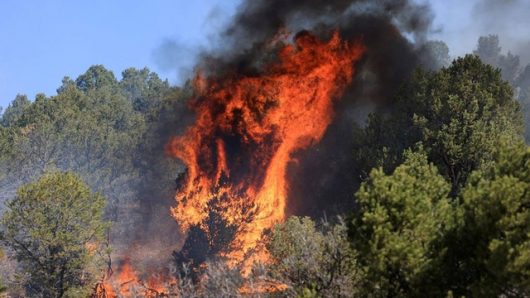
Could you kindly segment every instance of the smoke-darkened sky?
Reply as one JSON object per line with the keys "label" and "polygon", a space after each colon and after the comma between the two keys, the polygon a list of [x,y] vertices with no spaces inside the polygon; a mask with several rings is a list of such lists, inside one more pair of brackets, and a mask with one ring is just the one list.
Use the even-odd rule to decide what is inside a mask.
{"label": "smoke-darkened sky", "polygon": [[530,63],[530,0],[429,0],[436,15],[431,38],[444,40],[449,46],[452,57],[464,54],[475,48],[479,36],[491,34],[497,34],[500,38],[500,42],[504,52],[510,51],[520,56],[523,63]]}
{"label": "smoke-darkened sky", "polygon": [[[192,1],[178,0],[130,1],[122,0],[110,1],[100,0],[77,2],[56,0],[44,1],[22,1],[9,0],[0,2],[0,39],[2,43],[0,50],[0,106],[6,107],[17,93],[26,93],[31,99],[40,91],[52,96],[65,75],[75,78],[93,64],[103,64],[119,77],[121,71],[128,67],[148,67],[174,83],[181,81],[193,66],[195,53],[216,43],[216,35],[234,13],[240,0],[210,0]],[[523,61],[530,63],[530,44],[530,0],[430,0],[435,17],[430,34],[431,38],[444,40],[449,46],[454,57],[469,52],[475,47],[478,36],[492,33],[499,34],[502,46],[522,56]]]}

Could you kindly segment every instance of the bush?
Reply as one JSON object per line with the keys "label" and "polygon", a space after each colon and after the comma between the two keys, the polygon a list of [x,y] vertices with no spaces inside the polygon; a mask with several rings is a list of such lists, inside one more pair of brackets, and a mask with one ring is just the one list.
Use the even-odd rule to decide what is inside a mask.
{"label": "bush", "polygon": [[277,226],[272,233],[268,246],[272,259],[272,263],[268,268],[272,277],[287,284],[297,295],[309,295],[308,293],[316,293],[320,296],[331,297],[349,297],[355,294],[360,277],[360,272],[357,267],[356,256],[347,239],[347,228],[341,220],[335,226],[325,222],[319,229],[309,217],[291,217],[283,224]]}
{"label": "bush", "polygon": [[102,219],[105,202],[104,198],[98,194],[93,193],[78,177],[70,173],[57,173],[45,174],[35,182],[24,185],[18,189],[16,197],[7,204],[8,208],[2,219],[2,223],[5,228],[3,242],[12,249],[22,269],[28,276],[26,287],[29,296],[56,297],[72,296],[79,297],[87,294],[93,284],[95,275],[99,273],[102,266],[102,257],[105,253],[103,243],[105,239],[105,232],[108,226]]}

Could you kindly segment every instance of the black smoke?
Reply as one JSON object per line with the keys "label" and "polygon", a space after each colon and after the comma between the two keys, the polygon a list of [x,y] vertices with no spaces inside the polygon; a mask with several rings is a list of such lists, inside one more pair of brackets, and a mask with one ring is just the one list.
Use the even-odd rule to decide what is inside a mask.
{"label": "black smoke", "polygon": [[[342,38],[349,40],[361,40],[366,46],[366,54],[358,66],[356,78],[346,94],[337,102],[334,121],[330,126],[322,141],[311,148],[295,154],[296,161],[289,169],[289,177],[291,181],[289,212],[295,214],[309,214],[321,217],[323,209],[333,214],[337,210],[349,210],[354,206],[353,195],[358,186],[360,173],[353,156],[356,147],[355,132],[364,122],[369,112],[375,109],[385,109],[392,105],[393,96],[401,85],[421,63],[433,59],[422,59],[430,54],[424,48],[431,25],[433,15],[428,5],[406,0],[343,0],[321,1],[259,0],[242,3],[233,21],[223,33],[226,44],[221,50],[222,55],[214,56],[223,74],[227,68],[250,74],[259,73],[260,63],[256,63],[263,55],[264,45],[283,29],[294,34],[303,30],[308,30],[324,39],[329,37],[332,31],[338,30]],[[432,69],[435,65],[421,65]]]}

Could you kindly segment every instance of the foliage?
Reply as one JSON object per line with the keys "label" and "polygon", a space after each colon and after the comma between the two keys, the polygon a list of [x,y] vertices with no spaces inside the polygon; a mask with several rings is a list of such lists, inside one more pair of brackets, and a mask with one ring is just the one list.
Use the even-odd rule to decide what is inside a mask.
{"label": "foliage", "polygon": [[349,245],[347,238],[347,230],[345,224],[340,221],[335,225],[325,224],[320,231],[309,217],[291,217],[283,224],[276,226],[267,245],[272,258],[272,263],[269,268],[272,277],[289,285],[299,295],[308,295],[312,290],[320,296],[329,297],[347,297],[355,294],[358,289],[358,283],[360,275],[356,262],[356,255]]}
{"label": "foliage", "polygon": [[[170,106],[168,97],[176,90],[147,69],[138,70],[131,68],[124,71],[122,80],[118,81],[112,72],[99,65],[94,65],[74,80],[65,76],[56,96],[47,97],[41,93],[18,114],[16,122],[7,119],[9,112],[3,115],[3,122],[15,123],[7,127],[0,126],[0,207],[5,200],[13,198],[16,188],[22,184],[34,180],[45,172],[56,170],[75,172],[94,190],[102,193],[109,200],[105,212],[107,218],[120,223],[113,225],[112,239],[117,239],[126,246],[137,237],[135,222],[145,222],[152,211],[160,209],[159,198],[165,198],[172,203],[173,181],[177,170],[175,161],[165,157],[163,150],[170,129],[163,127],[165,135],[156,132],[162,127],[162,111]],[[146,108],[137,108],[134,102],[141,102]],[[170,103],[177,102],[181,99],[175,95]],[[166,226],[176,225],[172,219]],[[166,223],[172,217],[168,215],[164,219]]]}
{"label": "foliage", "polygon": [[484,36],[479,37],[477,44],[477,48],[474,52],[474,54],[480,57],[484,63],[492,65],[496,65],[500,54],[502,49],[499,44],[499,39],[497,35],[490,35]]}
{"label": "foliage", "polygon": [[[19,95],[2,116],[0,128],[0,216],[6,200],[13,199],[17,188],[22,184],[36,179],[48,171],[72,171],[79,175],[93,190],[101,192],[107,199],[105,217],[118,223],[113,226],[111,238],[126,246],[138,236],[140,229],[133,223],[146,222],[152,210],[160,210],[160,198],[167,198],[165,204],[173,203],[174,179],[177,169],[176,162],[165,157],[163,150],[165,141],[173,131],[178,115],[167,116],[174,111],[181,98],[177,88],[170,88],[168,83],[146,68],[139,70],[131,68],[124,71],[122,80],[118,81],[112,73],[100,65],[94,65],[75,80],[65,77],[55,96],[49,97],[39,93],[32,103],[25,96]],[[178,233],[178,227],[168,214],[163,220],[167,227],[175,226],[174,233]],[[164,205],[164,210],[168,210],[170,206]],[[144,233],[150,237],[154,234]],[[136,103],[141,103],[141,109]]]}
{"label": "foliage", "polygon": [[[103,189],[119,176],[130,173],[132,160],[131,149],[135,147],[144,126],[141,115],[133,113],[132,107],[118,89],[112,89],[112,85],[104,86],[98,81],[99,89],[86,89],[90,95],[84,93],[72,84],[65,83],[57,96],[49,98],[43,95],[38,95],[34,102],[25,108],[18,121],[14,131],[13,142],[8,168],[12,175],[16,175],[24,182],[32,179],[49,169],[73,170],[82,174],[93,187]],[[78,79],[80,85],[92,86]],[[88,74],[80,76],[86,81]]]}
{"label": "foliage", "polygon": [[24,112],[26,108],[30,105],[30,101],[28,100],[27,96],[18,94],[15,98],[9,105],[7,109],[4,112],[2,116],[1,123],[4,127],[7,127],[16,125],[19,119]]}
{"label": "foliage", "polygon": [[[153,121],[155,110],[160,109],[164,98],[171,90],[166,82],[161,81],[158,76],[147,69],[137,70],[131,68],[123,72],[123,81],[117,81],[113,74],[100,65],[91,67],[74,81],[65,76],[62,86],[58,90],[57,96],[47,97],[40,93],[32,104],[25,96],[19,95],[2,116],[3,125],[11,128],[12,151],[3,150],[10,153],[10,170],[28,181],[32,179],[19,168],[29,168],[38,175],[47,169],[54,168],[66,169],[89,175],[103,181],[94,181],[91,186],[99,186],[106,181],[113,180],[124,173],[134,172],[134,164],[138,158],[136,149],[146,131],[146,121]],[[135,108],[134,101],[140,101],[152,108],[148,111],[140,111]]]}
{"label": "foliage", "polygon": [[132,103],[134,109],[150,116],[153,117],[152,113],[156,112],[160,108],[161,100],[166,97],[170,89],[167,81],[162,81],[156,73],[151,72],[146,68],[139,70],[132,68],[128,68],[122,72],[122,79],[120,82],[121,89],[123,90],[124,94]]}
{"label": "foliage", "polygon": [[[371,115],[358,143],[363,145],[356,153],[357,164],[364,169],[362,186],[355,196],[357,208],[346,226],[343,222],[318,224],[306,217],[292,217],[276,227],[266,239],[272,263],[255,267],[250,276],[241,276],[236,268],[229,268],[222,262],[208,260],[207,256],[221,254],[235,230],[216,217],[213,205],[208,227],[216,237],[209,239],[198,229],[192,228],[177,259],[208,264],[197,271],[182,267],[174,291],[186,297],[241,296],[240,289],[246,287],[252,293],[264,285],[281,285],[286,287],[278,296],[321,297],[382,296],[529,296],[530,240],[529,149],[520,143],[521,119],[517,98],[530,128],[530,66],[520,68],[518,56],[503,53],[496,35],[479,39],[476,55],[459,58],[449,64],[448,46],[438,41],[429,42],[419,49],[421,65],[434,71],[418,70],[397,94],[394,103]],[[180,133],[194,118],[183,108],[191,87],[174,88],[147,69],[126,68],[120,81],[102,65],[94,65],[76,79],[65,77],[55,96],[37,95],[33,102],[19,94],[2,115],[0,122],[0,203],[13,198],[3,219],[5,242],[13,249],[28,277],[26,290],[30,296],[83,296],[100,264],[97,253],[103,252],[96,244],[103,241],[102,231],[108,226],[102,221],[103,199],[89,190],[100,191],[107,199],[105,217],[121,223],[113,227],[113,235],[127,246],[126,237],[145,240],[161,229],[144,225],[156,210],[168,210],[173,203],[175,172],[183,173],[182,166],[164,155],[163,148],[169,136]],[[133,216],[141,216],[142,229],[133,225]],[[167,214],[163,236],[174,221]],[[60,174],[57,170],[75,172],[88,186],[71,174]],[[36,179],[44,173],[43,177],[16,190],[19,185]]]}
{"label": "foliage", "polygon": [[530,64],[523,67],[520,63],[519,57],[509,52],[505,55],[500,53],[502,49],[499,44],[499,39],[497,35],[481,36],[477,44],[477,49],[473,52],[481,58],[483,62],[491,65],[496,68],[500,69],[502,74],[503,79],[507,80],[519,96],[516,97],[521,105],[526,127],[525,138],[528,144],[530,141]]}
{"label": "foliage", "polygon": [[473,277],[469,289],[472,296],[529,296],[530,290],[530,148],[522,144],[502,146],[496,154],[495,166],[485,170],[474,172],[470,178],[470,182],[462,192],[463,207],[465,211],[465,222],[462,227],[460,234],[462,238],[458,245],[467,244],[458,248],[467,252],[459,255],[471,255],[460,268],[471,269],[460,272],[450,269],[456,276],[462,276]]}
{"label": "foliage", "polygon": [[521,108],[524,116],[526,129],[525,132],[525,139],[527,143],[530,143],[530,64],[523,69],[519,75],[515,85],[518,90],[519,94],[518,99],[521,105]]}
{"label": "foliage", "polygon": [[118,83],[113,73],[105,68],[103,65],[94,65],[89,68],[85,73],[81,75],[76,79],[75,83],[78,89],[86,93],[91,91],[104,89],[108,88],[111,89],[115,87]]}
{"label": "foliage", "polygon": [[505,55],[501,54],[502,49],[499,43],[499,37],[496,35],[480,36],[476,47],[478,48],[474,52],[475,55],[479,56],[484,63],[491,65],[497,68],[501,69],[502,78],[512,84],[515,82],[519,69],[520,62],[519,57],[509,52]]}
{"label": "foliage", "polygon": [[417,71],[409,83],[404,86],[398,95],[391,114],[379,113],[371,116],[364,134],[365,147],[359,151],[360,160],[365,162],[367,170],[375,166],[383,166],[387,174],[402,162],[402,152],[420,142],[424,147],[429,159],[451,183],[453,197],[457,194],[471,171],[476,170],[492,159],[492,155],[496,148],[499,137],[504,136],[517,140],[522,129],[519,108],[513,97],[510,85],[501,79],[500,72],[483,63],[475,55],[457,59],[448,67],[436,72]]}
{"label": "foliage", "polygon": [[457,224],[457,211],[447,198],[451,187],[438,172],[435,166],[429,163],[425,154],[406,152],[404,163],[396,168],[392,175],[386,175],[381,168],[372,171],[368,180],[362,184],[360,190],[355,194],[360,211],[352,220],[349,232],[353,247],[360,253],[358,258],[367,274],[363,287],[366,295],[393,297],[403,297],[429,295],[436,293],[440,295],[445,293],[437,291],[436,286],[431,283],[430,278],[444,252],[441,248],[442,236]]}
{"label": "foliage", "polygon": [[36,181],[22,186],[18,190],[15,199],[7,203],[8,208],[2,219],[2,224],[5,228],[3,239],[4,243],[13,250],[24,271],[29,275],[27,289],[29,296],[57,297],[82,295],[92,285],[94,274],[98,272],[98,262],[103,252],[101,246],[105,239],[105,232],[108,226],[102,219],[105,200],[102,196],[93,193],[75,174],[55,172],[46,174]]}

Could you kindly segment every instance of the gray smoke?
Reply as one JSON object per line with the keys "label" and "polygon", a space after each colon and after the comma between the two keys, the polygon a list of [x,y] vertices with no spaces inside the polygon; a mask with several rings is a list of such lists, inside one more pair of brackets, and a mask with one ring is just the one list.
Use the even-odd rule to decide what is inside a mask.
{"label": "gray smoke", "polygon": [[454,54],[460,56],[473,51],[476,47],[479,36],[498,35],[503,54],[511,53],[520,56],[522,65],[530,63],[530,52],[526,49],[530,48],[530,8],[530,1],[524,0],[471,0],[467,1],[455,0],[430,0],[437,13],[436,23],[437,29],[430,32],[430,36],[444,40],[450,47]]}
{"label": "gray smoke", "polygon": [[477,30],[479,30],[480,35],[493,34],[498,35],[504,52],[510,51],[514,54],[519,55],[523,64],[530,63],[530,1],[524,0],[482,0],[477,2],[472,12],[472,16],[476,21]]}

